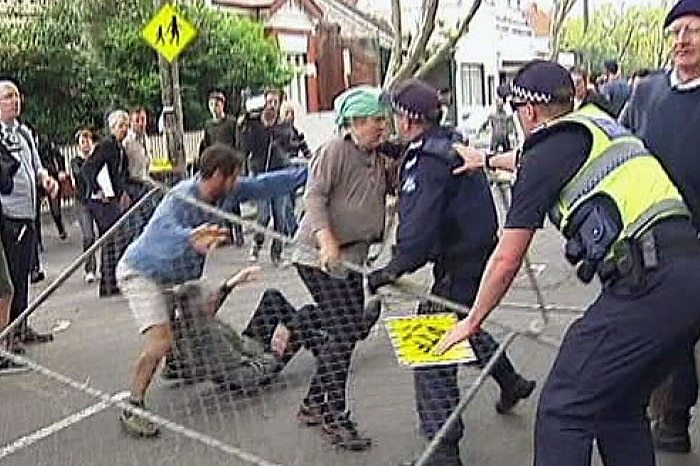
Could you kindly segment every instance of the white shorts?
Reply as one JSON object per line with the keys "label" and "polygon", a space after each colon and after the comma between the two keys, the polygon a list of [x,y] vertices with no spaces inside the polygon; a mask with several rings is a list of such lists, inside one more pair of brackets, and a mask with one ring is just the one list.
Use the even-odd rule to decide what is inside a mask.
{"label": "white shorts", "polygon": [[116,270],[116,275],[118,287],[127,298],[131,312],[138,325],[139,332],[144,333],[155,325],[170,323],[173,304],[173,297],[172,288],[168,288],[130,268],[124,261],[119,261]]}

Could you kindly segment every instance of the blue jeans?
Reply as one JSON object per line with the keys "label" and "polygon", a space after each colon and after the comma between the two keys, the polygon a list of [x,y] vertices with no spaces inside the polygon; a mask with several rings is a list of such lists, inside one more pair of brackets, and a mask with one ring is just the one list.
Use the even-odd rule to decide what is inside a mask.
{"label": "blue jeans", "polygon": [[[87,251],[95,241],[96,236],[95,231],[96,221],[93,212],[84,204],[79,205],[79,224],[82,232],[83,248],[83,252]],[[91,254],[87,259],[85,263],[85,273],[96,273],[96,259],[94,254]]]}
{"label": "blue jeans", "polygon": [[[274,231],[287,235],[288,234],[287,215],[288,204],[290,203],[289,196],[281,196],[268,200],[257,201],[257,223],[261,226],[267,226],[272,216],[273,226]],[[260,246],[264,241],[264,233],[255,233],[255,243]]]}

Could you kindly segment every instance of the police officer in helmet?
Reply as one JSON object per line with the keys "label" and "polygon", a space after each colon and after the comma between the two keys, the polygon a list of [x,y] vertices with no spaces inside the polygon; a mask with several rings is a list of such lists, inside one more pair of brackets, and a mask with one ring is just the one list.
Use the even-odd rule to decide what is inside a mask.
{"label": "police officer in helmet", "polygon": [[[453,143],[459,140],[458,134],[439,128],[440,110],[438,91],[423,81],[409,78],[383,97],[391,104],[401,138],[407,145],[400,169],[399,222],[396,252],[387,266],[368,275],[368,287],[373,291],[396,280],[401,275],[413,272],[429,262],[433,263],[433,293],[467,306],[471,306],[487,260],[496,243],[497,217],[487,178],[483,172],[456,176],[451,172],[463,162],[452,150]],[[415,369],[414,376],[417,408],[422,431],[430,440],[434,437],[459,402],[459,391],[457,383],[457,365]],[[518,401],[529,396],[536,382],[526,380],[517,374],[507,356],[502,356],[491,373],[501,389],[501,396],[495,407],[499,413],[509,412]],[[463,430],[462,424],[453,427],[428,464],[444,466],[461,466],[458,446]],[[481,331],[470,338],[480,363],[484,366],[499,347],[489,333]],[[422,303],[417,311],[421,314],[445,312],[443,308],[430,303]]]}
{"label": "police officer in helmet", "polygon": [[478,332],[489,313],[498,305],[512,283],[536,230],[542,227],[546,214],[567,240],[565,257],[578,268],[578,277],[587,282],[597,275],[603,285],[599,295],[583,316],[568,329],[543,390],[538,407],[535,437],[535,465],[540,466],[589,466],[594,438],[605,465],[652,466],[655,462],[646,408],[652,389],[668,374],[679,351],[693,347],[700,330],[700,313],[696,312],[700,291],[694,282],[700,271],[700,249],[686,204],[660,164],[639,140],[596,107],[588,105],[572,113],[574,88],[569,72],[554,62],[532,61],[519,71],[512,86],[511,104],[526,135],[521,162],[504,231],[490,262],[469,316],[448,333],[436,349],[438,353]]}

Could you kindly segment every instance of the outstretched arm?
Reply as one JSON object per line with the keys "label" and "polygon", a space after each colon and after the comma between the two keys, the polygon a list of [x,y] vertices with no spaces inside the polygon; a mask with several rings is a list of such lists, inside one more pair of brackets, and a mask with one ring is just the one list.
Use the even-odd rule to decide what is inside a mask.
{"label": "outstretched arm", "polygon": [[294,191],[306,183],[308,170],[305,166],[278,170],[261,174],[255,177],[241,177],[233,191],[227,197],[225,201],[226,205],[238,203],[250,200],[264,200],[286,195]]}

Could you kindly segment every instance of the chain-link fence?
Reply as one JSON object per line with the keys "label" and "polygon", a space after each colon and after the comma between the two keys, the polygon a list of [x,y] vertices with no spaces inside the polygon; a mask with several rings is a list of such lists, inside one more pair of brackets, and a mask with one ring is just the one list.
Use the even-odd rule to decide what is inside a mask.
{"label": "chain-link fence", "polygon": [[[317,253],[277,233],[179,192],[155,184],[97,243],[78,257],[33,299],[26,312],[34,326],[59,332],[52,343],[29,348],[25,355],[1,354],[25,365],[28,370],[1,378],[0,393],[4,403],[0,434],[0,463],[13,464],[253,464],[264,465],[393,464],[416,456],[421,464],[433,454],[438,441],[465,413],[500,355],[516,341],[530,349],[557,346],[557,337],[542,333],[549,311],[568,318],[583,311],[576,306],[547,306],[535,275],[537,265],[528,263],[523,276],[528,289],[536,289],[536,304],[506,303],[503,307],[520,310],[524,331],[504,325],[491,327],[501,347],[484,370],[470,369],[460,376],[461,402],[432,444],[422,444],[415,420],[412,371],[399,366],[381,320],[376,324],[377,298],[368,299],[363,281],[366,269],[345,261],[343,276],[324,273],[314,265]],[[270,267],[264,253],[258,259],[263,266],[261,276],[250,284],[236,284],[247,278],[234,274],[249,265],[245,251],[232,246],[222,247],[209,254],[203,278],[191,280],[196,262],[173,248],[171,277],[182,277],[175,286],[141,280],[119,270],[115,260],[138,235],[163,199],[170,199],[170,214],[207,218],[209,223],[242,223],[249,232],[265,233],[267,245],[278,239],[284,246],[281,257]],[[157,310],[168,313],[174,329],[174,346],[155,374],[143,408],[129,402],[133,376],[143,362],[144,339],[137,330]],[[464,307],[425,292],[429,277],[423,272],[389,287],[380,294],[382,317],[411,315],[420,303],[431,302],[448,312],[466,312]],[[119,277],[122,295],[101,300],[79,280],[84,261],[102,246],[102,257]],[[157,439],[135,439],[125,433],[142,435],[151,428],[160,430]],[[136,425],[119,425],[118,416],[140,420]],[[379,264],[388,253],[388,248],[380,248]],[[488,400],[498,399],[489,386]],[[0,335],[12,335],[13,325]],[[516,364],[528,358],[516,354]],[[165,222],[161,228],[178,228]],[[296,262],[301,255],[312,260]]]}

